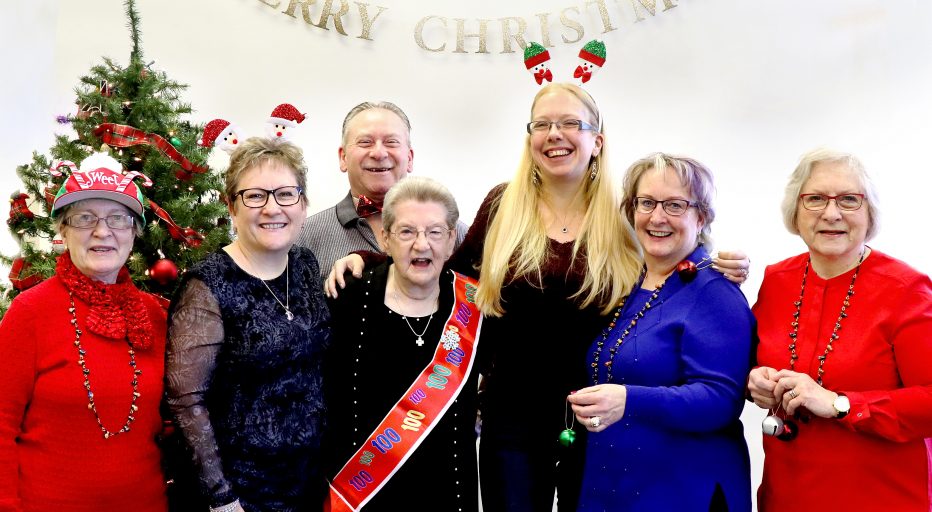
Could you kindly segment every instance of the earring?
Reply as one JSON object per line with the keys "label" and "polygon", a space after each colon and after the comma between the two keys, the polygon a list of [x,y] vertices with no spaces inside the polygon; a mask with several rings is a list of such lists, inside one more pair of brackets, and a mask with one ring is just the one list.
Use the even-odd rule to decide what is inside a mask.
{"label": "earring", "polygon": [[535,185],[540,185],[541,181],[540,178],[539,169],[537,165],[533,164],[531,169],[532,179],[532,183]]}
{"label": "earring", "polygon": [[590,172],[589,177],[591,181],[594,181],[597,176],[598,172],[598,165],[597,160],[593,159],[590,165]]}

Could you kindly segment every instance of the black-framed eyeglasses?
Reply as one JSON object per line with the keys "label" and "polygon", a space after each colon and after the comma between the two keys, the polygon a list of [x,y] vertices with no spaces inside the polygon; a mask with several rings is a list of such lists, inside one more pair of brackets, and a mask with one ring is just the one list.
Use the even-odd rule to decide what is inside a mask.
{"label": "black-framed eyeglasses", "polygon": [[233,197],[239,196],[246,207],[253,208],[260,208],[266,205],[270,196],[274,196],[276,203],[280,206],[290,206],[299,202],[302,196],[303,189],[299,186],[286,186],[271,190],[256,188],[250,188],[241,190],[235,193]]}
{"label": "black-framed eyeglasses", "polygon": [[133,227],[135,223],[135,219],[132,215],[124,214],[115,214],[102,217],[87,213],[72,215],[66,218],[64,223],[69,226],[79,229],[91,229],[96,228],[100,220],[104,220],[107,226],[111,229],[128,229]]}
{"label": "black-framed eyeglasses", "polygon": [[596,131],[596,128],[587,122],[577,119],[567,119],[559,121],[551,121],[541,120],[528,122],[526,126],[528,134],[541,133],[546,133],[550,131],[551,127],[555,125],[561,132],[579,131],[583,130]]}
{"label": "black-framed eyeglasses", "polygon": [[682,199],[676,199],[658,200],[646,197],[636,197],[634,201],[637,213],[649,214],[654,211],[658,204],[662,207],[663,211],[672,216],[682,216],[691,207],[697,207],[698,203],[692,202]]}
{"label": "black-framed eyeglasses", "polygon": [[828,207],[829,201],[834,200],[838,209],[848,211],[854,211],[860,209],[863,203],[864,198],[864,194],[854,193],[848,193],[834,196],[823,194],[800,194],[799,198],[802,205],[805,209],[813,211],[820,211]]}
{"label": "black-framed eyeglasses", "polygon": [[447,227],[439,226],[430,227],[422,230],[419,230],[412,227],[402,226],[395,231],[391,231],[390,234],[396,237],[399,241],[406,242],[414,241],[422,232],[428,240],[434,242],[439,242],[445,240],[452,229]]}

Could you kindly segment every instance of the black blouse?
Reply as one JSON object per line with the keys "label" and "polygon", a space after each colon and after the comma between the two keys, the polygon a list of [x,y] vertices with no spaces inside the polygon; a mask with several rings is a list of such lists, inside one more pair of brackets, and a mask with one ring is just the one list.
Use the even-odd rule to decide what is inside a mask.
{"label": "black blouse", "polygon": [[[212,254],[185,274],[180,293],[172,305],[166,365],[166,399],[176,421],[193,451],[203,490],[212,506],[220,506],[238,498],[247,511],[290,511],[320,510],[325,490],[320,458],[320,441],[325,422],[321,364],[330,339],[328,310],[319,282],[319,270],[312,252],[295,246],[290,252],[287,272],[266,283],[271,291],[257,278],[241,270],[224,250]],[[287,303],[295,318],[290,322],[275,296],[284,303],[287,289]]]}
{"label": "black blouse", "polygon": [[[432,317],[407,318],[410,328],[403,317],[386,306],[384,300],[390,261],[366,269],[359,280],[347,274],[347,285],[330,304],[333,321],[333,343],[327,357],[325,369],[328,394],[328,429],[326,439],[328,476],[334,476],[367,438],[432,359],[445,322],[454,308],[453,275],[446,270],[440,278],[441,286],[438,311]],[[474,367],[460,394],[424,441],[392,478],[364,508],[367,512],[400,510],[406,503],[430,504],[431,511],[478,511],[478,482],[475,428],[478,372]],[[426,329],[424,345],[418,346],[416,336]]]}

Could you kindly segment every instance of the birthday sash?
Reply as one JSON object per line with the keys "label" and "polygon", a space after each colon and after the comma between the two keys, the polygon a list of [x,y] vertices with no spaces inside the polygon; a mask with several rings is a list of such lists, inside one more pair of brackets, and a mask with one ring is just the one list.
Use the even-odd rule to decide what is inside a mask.
{"label": "birthday sash", "polygon": [[432,360],[386,416],[330,483],[330,491],[324,510],[332,512],[358,511],[381,489],[409,458],[441,419],[465,386],[474,362],[482,318],[475,304],[476,281],[454,272],[455,305],[445,325]]}

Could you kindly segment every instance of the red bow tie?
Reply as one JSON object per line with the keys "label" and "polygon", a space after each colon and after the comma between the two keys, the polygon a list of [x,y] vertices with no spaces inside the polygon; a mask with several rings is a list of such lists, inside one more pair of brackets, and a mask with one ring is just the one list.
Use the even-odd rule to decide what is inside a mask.
{"label": "red bow tie", "polygon": [[582,66],[578,66],[574,72],[574,78],[581,78],[581,82],[584,83],[588,82],[590,80],[592,73],[588,71],[583,70]]}
{"label": "red bow tie", "polygon": [[545,70],[541,70],[537,72],[534,76],[538,85],[541,85],[544,79],[548,81],[552,81],[552,74],[551,70],[547,69]]}
{"label": "red bow tie", "polygon": [[359,217],[364,218],[377,214],[380,214],[382,210],[382,203],[378,203],[363,195],[359,195],[356,207],[356,212]]}

